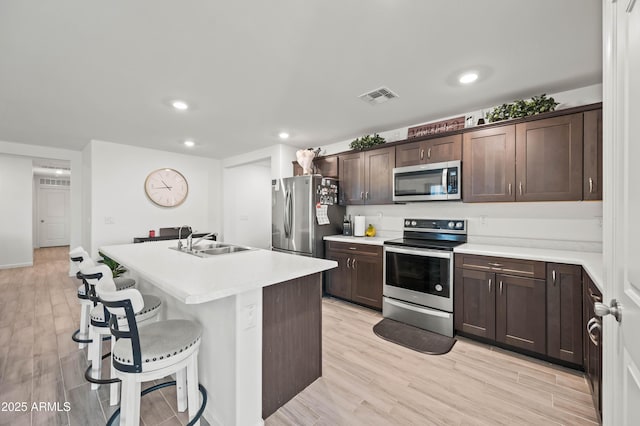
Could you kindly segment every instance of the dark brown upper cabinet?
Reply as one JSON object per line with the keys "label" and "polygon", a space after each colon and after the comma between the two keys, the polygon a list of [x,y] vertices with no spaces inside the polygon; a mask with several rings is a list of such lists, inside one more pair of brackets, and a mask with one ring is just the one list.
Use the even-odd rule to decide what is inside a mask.
{"label": "dark brown upper cabinet", "polygon": [[515,201],[515,130],[515,125],[509,125],[468,132],[463,135],[463,171],[462,175],[463,187],[462,197],[464,202],[486,202]]}
{"label": "dark brown upper cabinet", "polygon": [[575,364],[582,365],[583,359],[582,301],[583,297],[582,284],[582,268],[577,265],[571,265],[552,263],[547,263],[547,354],[552,357]]}
{"label": "dark brown upper cabinet", "polygon": [[584,160],[583,183],[583,200],[602,200],[602,185],[603,181],[602,170],[603,137],[602,122],[602,109],[589,111],[584,112]]}
{"label": "dark brown upper cabinet", "polygon": [[[338,155],[332,155],[330,156],[326,156],[318,157],[313,160],[313,173],[322,175],[323,177],[338,178],[339,175],[338,170]],[[301,166],[296,161],[292,161],[293,169],[293,176],[299,176],[303,174],[303,170]]]}
{"label": "dark brown upper cabinet", "polygon": [[462,160],[462,135],[461,134],[409,143],[396,146],[396,159],[395,166],[398,167],[441,162],[458,160]]}
{"label": "dark brown upper cabinet", "polygon": [[392,204],[393,179],[392,172],[395,162],[395,147],[388,147],[363,152],[343,155],[339,156],[340,203],[344,205],[379,204]]}
{"label": "dark brown upper cabinet", "polygon": [[583,189],[582,177],[583,159],[583,113],[521,123],[516,125],[516,180],[517,184],[516,201],[560,201],[581,200]]}

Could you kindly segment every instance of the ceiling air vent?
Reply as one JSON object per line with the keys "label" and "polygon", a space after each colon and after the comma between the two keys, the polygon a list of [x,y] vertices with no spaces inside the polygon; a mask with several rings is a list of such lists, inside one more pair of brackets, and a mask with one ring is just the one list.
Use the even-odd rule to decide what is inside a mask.
{"label": "ceiling air vent", "polygon": [[388,88],[384,87],[380,87],[380,88],[364,94],[360,95],[359,98],[368,103],[372,105],[376,105],[398,97],[399,96]]}

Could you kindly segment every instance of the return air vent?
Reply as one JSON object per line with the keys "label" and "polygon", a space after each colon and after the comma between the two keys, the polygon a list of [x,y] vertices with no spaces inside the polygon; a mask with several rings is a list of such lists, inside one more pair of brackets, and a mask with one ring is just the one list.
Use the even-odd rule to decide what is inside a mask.
{"label": "return air vent", "polygon": [[40,178],[40,184],[43,185],[64,186],[70,186],[70,180],[51,179],[49,178]]}
{"label": "return air vent", "polygon": [[359,98],[368,103],[372,105],[376,105],[399,97],[399,96],[388,88],[384,87],[380,87],[380,88],[364,94],[360,95]]}

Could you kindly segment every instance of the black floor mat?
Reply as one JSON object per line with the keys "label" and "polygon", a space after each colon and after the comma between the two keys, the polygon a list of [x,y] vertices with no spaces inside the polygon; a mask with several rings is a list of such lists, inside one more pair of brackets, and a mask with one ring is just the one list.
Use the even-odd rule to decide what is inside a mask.
{"label": "black floor mat", "polygon": [[375,334],[384,339],[422,353],[433,355],[441,355],[449,352],[455,343],[456,339],[448,337],[390,319],[384,318],[372,328]]}

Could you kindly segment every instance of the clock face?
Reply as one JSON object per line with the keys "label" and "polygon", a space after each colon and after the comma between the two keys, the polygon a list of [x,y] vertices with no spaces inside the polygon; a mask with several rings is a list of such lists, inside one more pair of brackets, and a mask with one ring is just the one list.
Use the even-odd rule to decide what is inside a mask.
{"label": "clock face", "polygon": [[151,172],[147,177],[145,183],[145,191],[150,200],[156,204],[163,207],[174,207],[183,203],[187,196],[188,192],[188,184],[184,176],[174,169],[164,168]]}

